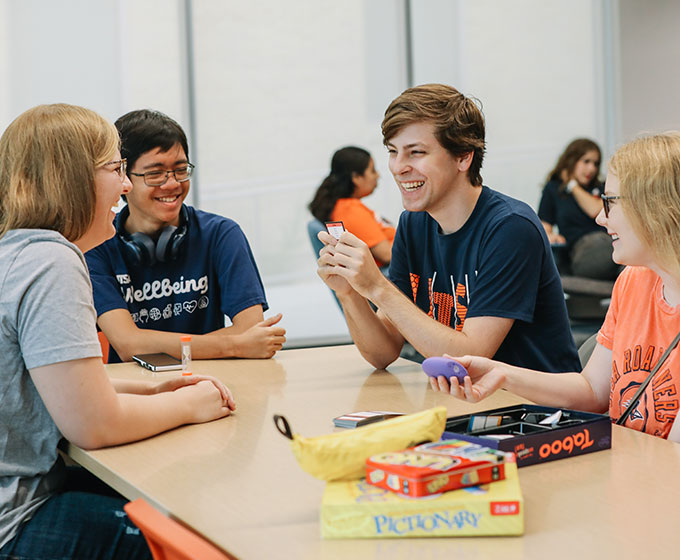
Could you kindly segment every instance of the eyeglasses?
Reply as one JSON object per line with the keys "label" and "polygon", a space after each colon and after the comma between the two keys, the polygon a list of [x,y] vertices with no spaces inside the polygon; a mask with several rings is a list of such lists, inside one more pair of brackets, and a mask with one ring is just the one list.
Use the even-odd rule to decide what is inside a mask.
{"label": "eyeglasses", "polygon": [[119,176],[124,183],[126,176],[127,165],[127,161],[124,157],[123,159],[110,161],[101,165],[104,166],[116,164],[119,165],[113,169]]}
{"label": "eyeglasses", "polygon": [[617,195],[615,196],[613,195],[609,196],[601,193],[600,198],[602,199],[605,216],[608,219],[611,205],[610,201],[615,200],[621,199],[622,197]]}
{"label": "eyeglasses", "polygon": [[143,173],[136,173],[130,172],[130,175],[136,176],[144,178],[144,183],[148,186],[154,187],[164,185],[168,180],[170,174],[172,174],[178,183],[189,181],[195,166],[189,162],[186,165],[172,170],[154,170]]}

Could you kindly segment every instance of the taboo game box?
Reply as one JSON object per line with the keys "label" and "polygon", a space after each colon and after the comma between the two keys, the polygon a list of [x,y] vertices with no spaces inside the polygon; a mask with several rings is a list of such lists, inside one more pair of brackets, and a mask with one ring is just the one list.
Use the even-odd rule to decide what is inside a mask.
{"label": "taboo game box", "polygon": [[468,441],[503,451],[515,453],[518,467],[570,457],[611,448],[611,419],[606,415],[527,404],[495,409],[472,414],[448,418],[442,440],[455,439]]}

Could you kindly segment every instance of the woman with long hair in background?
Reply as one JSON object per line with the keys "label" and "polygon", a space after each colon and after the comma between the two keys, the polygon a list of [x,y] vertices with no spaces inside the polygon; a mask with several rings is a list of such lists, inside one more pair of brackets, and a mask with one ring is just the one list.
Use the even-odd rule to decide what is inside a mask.
{"label": "woman with long hair in background", "polygon": [[595,142],[586,138],[579,138],[570,142],[547,177],[547,182],[543,189],[538,214],[552,244],[565,244],[568,252],[568,272],[574,275],[603,280],[614,280],[620,269],[612,260],[612,249],[610,240],[605,231],[595,220],[602,207],[600,196],[603,186],[599,176],[601,157],[601,150]]}
{"label": "woman with long hair in background", "polygon": [[361,148],[350,146],[335,151],[331,161],[331,170],[317,190],[309,208],[314,217],[322,222],[331,221],[342,221],[345,228],[367,244],[378,265],[382,267],[390,263],[392,246],[396,230],[394,226],[362,203],[361,199],[371,194],[376,189],[379,176],[372,158],[369,152]]}

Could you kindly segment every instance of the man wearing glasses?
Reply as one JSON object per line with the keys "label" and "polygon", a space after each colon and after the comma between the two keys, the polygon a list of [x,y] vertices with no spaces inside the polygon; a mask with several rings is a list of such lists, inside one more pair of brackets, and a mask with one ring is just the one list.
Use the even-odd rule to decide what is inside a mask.
{"label": "man wearing glasses", "polygon": [[[194,358],[205,359],[228,357],[269,358],[280,348],[285,340],[285,330],[276,324],[282,319],[280,314],[265,320],[262,313],[268,308],[261,279],[248,242],[238,224],[227,218],[198,210],[184,204],[190,188],[190,180],[194,166],[190,161],[186,135],[177,122],[158,111],[137,110],[120,117],[115,123],[121,135],[121,154],[127,161],[127,173],[134,188],[126,196],[127,204],[115,219],[117,236],[85,254],[92,282],[98,325],[111,343],[110,362],[129,361],[133,355],[160,352],[180,356],[179,334],[192,334],[192,353]],[[232,326],[225,327],[225,315],[231,319]]]}

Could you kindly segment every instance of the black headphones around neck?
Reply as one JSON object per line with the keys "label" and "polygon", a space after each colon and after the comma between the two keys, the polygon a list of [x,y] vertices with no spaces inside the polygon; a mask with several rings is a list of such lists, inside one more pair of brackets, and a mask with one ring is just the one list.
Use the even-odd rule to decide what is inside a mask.
{"label": "black headphones around neck", "polygon": [[181,205],[179,226],[169,225],[162,230],[157,241],[145,234],[140,232],[130,233],[125,230],[125,224],[129,216],[129,206],[127,205],[121,210],[117,223],[117,235],[120,240],[124,258],[130,265],[141,266],[150,266],[158,262],[169,262],[177,259],[180,253],[188,231],[188,212],[185,205]]}

